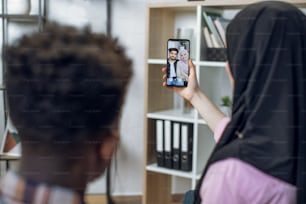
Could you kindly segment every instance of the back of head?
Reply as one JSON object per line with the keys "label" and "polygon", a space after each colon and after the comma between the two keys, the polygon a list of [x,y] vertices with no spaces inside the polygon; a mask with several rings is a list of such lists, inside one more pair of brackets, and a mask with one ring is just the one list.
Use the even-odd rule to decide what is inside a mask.
{"label": "back of head", "polygon": [[81,31],[68,26],[61,26],[55,23],[51,23],[46,25],[43,31],[22,37],[19,41],[6,49],[7,75],[7,91],[10,116],[20,135],[22,141],[39,142],[54,145],[58,142],[80,143],[90,140],[94,140],[108,130],[120,114],[127,86],[132,74],[131,62],[127,57],[123,49],[117,41],[102,34],[93,34],[88,27]]}
{"label": "back of head", "polygon": [[285,65],[282,63],[289,63],[300,60],[292,57],[297,55],[305,54],[304,49],[306,46],[305,38],[306,28],[306,17],[299,9],[292,5],[284,2],[276,1],[264,1],[259,3],[251,4],[244,9],[232,20],[227,29],[227,36],[228,58],[231,69],[235,79],[239,79],[239,77],[250,78],[254,72],[259,70],[261,71],[268,70],[262,67],[262,65],[270,65],[273,63],[277,63],[280,65]]}
{"label": "back of head", "polygon": [[[299,9],[292,5],[284,2],[272,1],[265,1],[257,3],[248,6],[239,13],[237,15],[229,25],[227,30],[228,58],[229,63],[235,82],[234,88],[233,117],[240,117],[240,120],[246,122],[246,118],[257,122],[261,125],[268,124],[271,117],[279,117],[274,112],[284,111],[289,108],[286,103],[293,98],[287,98],[291,95],[300,95],[301,89],[296,88],[299,86],[304,87],[303,79],[306,74],[305,70],[306,68],[306,17]],[[270,118],[265,116],[266,113],[271,113],[271,110],[274,114],[269,114]],[[238,109],[241,113],[237,115]]]}

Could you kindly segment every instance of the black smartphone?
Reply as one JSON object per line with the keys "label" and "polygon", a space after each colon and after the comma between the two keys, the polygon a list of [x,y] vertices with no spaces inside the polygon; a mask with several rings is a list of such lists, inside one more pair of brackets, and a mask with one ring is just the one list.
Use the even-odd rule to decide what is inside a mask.
{"label": "black smartphone", "polygon": [[186,39],[168,39],[167,44],[167,77],[166,82],[167,86],[178,86],[182,87],[187,86],[188,82],[189,69],[190,49],[190,40]]}

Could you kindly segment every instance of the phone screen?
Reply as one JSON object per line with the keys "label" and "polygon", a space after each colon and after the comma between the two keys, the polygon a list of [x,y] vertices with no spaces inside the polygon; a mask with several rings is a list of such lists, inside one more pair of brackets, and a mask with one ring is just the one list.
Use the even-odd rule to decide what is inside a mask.
{"label": "phone screen", "polygon": [[188,82],[189,68],[188,62],[190,58],[190,41],[187,39],[169,39],[167,43],[167,77],[166,82],[167,86],[187,86]]}

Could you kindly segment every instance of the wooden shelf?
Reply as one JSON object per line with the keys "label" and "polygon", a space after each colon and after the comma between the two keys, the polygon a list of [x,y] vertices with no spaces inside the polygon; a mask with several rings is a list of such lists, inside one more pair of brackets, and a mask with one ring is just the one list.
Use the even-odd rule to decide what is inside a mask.
{"label": "wooden shelf", "polygon": [[21,155],[17,154],[1,154],[0,156],[0,160],[19,160],[21,157]]}
{"label": "wooden shelf", "polygon": [[222,62],[210,61],[200,61],[199,64],[199,66],[204,67],[218,67],[225,68],[226,64],[226,62]]}
{"label": "wooden shelf", "polygon": [[148,118],[153,119],[158,119],[176,121],[189,123],[193,123],[195,121],[194,116],[194,110],[190,110],[190,112],[188,113],[183,113],[183,111],[182,110],[174,109],[170,109],[172,110],[167,110],[155,112],[149,113],[147,115]]}
{"label": "wooden shelf", "polygon": [[[156,119],[167,120],[176,121],[180,122],[193,123],[197,120],[198,123],[201,124],[208,124],[202,119],[195,118],[194,114],[195,110],[193,109],[188,113],[183,113],[182,110],[174,109],[170,109],[172,110],[166,110],[155,112],[147,113],[147,118],[152,119]],[[199,115],[198,117],[200,117]]]}
{"label": "wooden shelf", "polygon": [[148,59],[147,63],[150,64],[165,65],[166,65],[167,62],[166,59]]}
{"label": "wooden shelf", "polygon": [[29,22],[35,23],[41,19],[45,19],[44,17],[37,15],[29,15],[23,14],[25,15],[9,14],[0,14],[0,18],[5,18],[9,20],[9,21],[20,22],[27,22],[31,23]]}
{"label": "wooden shelf", "polygon": [[6,166],[6,170],[7,172],[10,168],[10,162],[13,161],[19,161],[21,159],[21,155],[17,154],[4,153],[0,155],[0,161],[4,161]]}

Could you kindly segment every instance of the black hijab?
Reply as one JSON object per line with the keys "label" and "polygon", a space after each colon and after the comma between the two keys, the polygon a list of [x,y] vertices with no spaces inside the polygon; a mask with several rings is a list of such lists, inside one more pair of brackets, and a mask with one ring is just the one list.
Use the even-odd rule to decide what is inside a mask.
{"label": "black hijab", "polygon": [[228,27],[227,32],[228,61],[235,81],[233,98],[232,117],[231,121],[224,131],[223,135],[217,144],[208,162],[196,191],[196,203],[200,203],[199,189],[208,166],[215,162],[231,157],[237,158],[250,164],[261,171],[298,187],[298,203],[306,202],[305,182],[306,178],[305,173],[306,114],[306,16],[297,8],[287,3],[275,1],[267,1],[249,5],[237,14]]}

